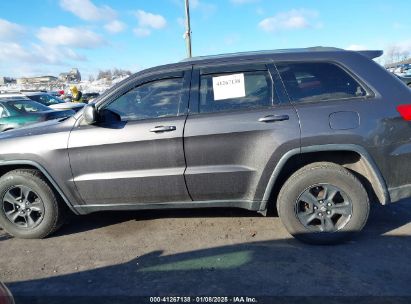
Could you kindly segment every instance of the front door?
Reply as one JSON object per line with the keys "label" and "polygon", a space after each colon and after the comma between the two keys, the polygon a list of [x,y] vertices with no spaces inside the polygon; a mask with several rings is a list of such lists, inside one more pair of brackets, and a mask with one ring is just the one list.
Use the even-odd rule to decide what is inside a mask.
{"label": "front door", "polygon": [[99,108],[103,121],[94,125],[80,124],[73,129],[70,136],[68,148],[74,182],[85,204],[90,205],[123,205],[149,203],[157,203],[175,201],[190,201],[184,180],[185,161],[183,147],[183,130],[186,117],[185,105],[188,100],[188,93],[190,81],[191,71],[171,73],[168,78],[156,79],[152,77],[140,81],[130,90]]}

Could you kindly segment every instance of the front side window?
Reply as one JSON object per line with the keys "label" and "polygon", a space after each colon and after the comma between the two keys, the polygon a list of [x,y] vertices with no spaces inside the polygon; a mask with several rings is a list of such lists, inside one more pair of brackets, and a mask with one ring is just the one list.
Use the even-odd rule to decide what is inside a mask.
{"label": "front side window", "polygon": [[171,79],[158,80],[143,84],[129,91],[112,102],[105,108],[119,115],[122,119],[131,120],[139,120],[164,117],[177,116],[178,114],[179,106],[183,84],[183,78],[175,78]]}
{"label": "front side window", "polygon": [[257,108],[272,105],[272,92],[273,90],[272,81],[268,71],[253,71],[249,72],[245,72],[201,75],[200,88],[200,112],[204,113],[226,111],[253,108]]}
{"label": "front side window", "polygon": [[292,63],[288,64],[277,64],[277,68],[283,81],[287,91],[292,101],[296,102],[313,101],[333,100],[360,97],[366,96],[366,91],[356,80],[341,68],[334,64],[328,63]]}
{"label": "front side window", "polygon": [[10,101],[6,104],[8,105],[10,111],[20,113],[20,114],[33,112],[50,111],[51,109],[41,104],[31,100],[18,100],[14,101]]}

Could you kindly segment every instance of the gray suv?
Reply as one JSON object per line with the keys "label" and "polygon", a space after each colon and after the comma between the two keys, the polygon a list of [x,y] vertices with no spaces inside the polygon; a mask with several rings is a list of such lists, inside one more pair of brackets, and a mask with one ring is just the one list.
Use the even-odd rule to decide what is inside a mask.
{"label": "gray suv", "polygon": [[255,211],[266,215],[269,208],[276,209],[287,230],[298,239],[309,243],[326,244],[343,241],[364,227],[369,213],[370,201],[386,204],[411,196],[411,92],[403,83],[371,59],[382,55],[380,51],[354,52],[331,48],[302,49],[247,53],[195,58],[174,64],[152,68],[135,74],[117,85],[72,117],[51,121],[2,134],[0,140],[0,224],[11,235],[23,238],[43,238],[58,229],[69,212],[84,214],[98,211],[178,208],[237,207]]}

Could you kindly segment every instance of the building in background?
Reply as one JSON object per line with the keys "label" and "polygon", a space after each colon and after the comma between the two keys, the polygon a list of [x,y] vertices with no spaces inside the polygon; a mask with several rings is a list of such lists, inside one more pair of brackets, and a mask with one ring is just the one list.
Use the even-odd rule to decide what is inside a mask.
{"label": "building in background", "polygon": [[0,85],[3,85],[16,83],[16,80],[10,77],[6,77],[0,76]]}
{"label": "building in background", "polygon": [[17,84],[25,85],[34,84],[32,85],[39,84],[48,84],[52,82],[56,82],[58,79],[57,77],[53,76],[41,76],[37,77],[31,77],[17,78]]}
{"label": "building in background", "polygon": [[59,78],[60,81],[69,82],[80,82],[81,80],[81,75],[78,69],[77,68],[73,68],[67,73],[60,73]]}

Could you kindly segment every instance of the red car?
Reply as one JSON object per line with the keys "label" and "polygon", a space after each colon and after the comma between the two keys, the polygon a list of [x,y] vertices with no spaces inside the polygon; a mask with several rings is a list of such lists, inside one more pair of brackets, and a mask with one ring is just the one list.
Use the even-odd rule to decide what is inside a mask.
{"label": "red car", "polygon": [[4,284],[0,282],[0,304],[14,304],[14,300],[12,295],[8,289]]}

